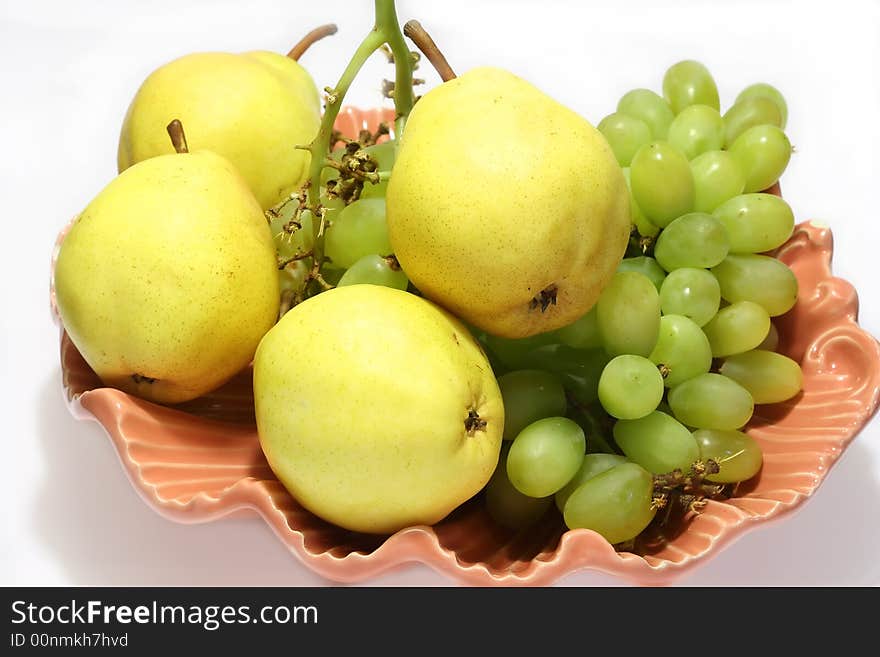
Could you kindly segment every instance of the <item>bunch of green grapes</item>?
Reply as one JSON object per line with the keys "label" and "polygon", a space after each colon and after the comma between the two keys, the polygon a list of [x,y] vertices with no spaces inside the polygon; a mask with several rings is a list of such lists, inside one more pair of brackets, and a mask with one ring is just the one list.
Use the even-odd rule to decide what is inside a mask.
{"label": "bunch of green grapes", "polygon": [[634,236],[630,251],[592,309],[569,327],[518,341],[480,335],[499,377],[506,415],[504,438],[509,442],[485,491],[489,511],[500,524],[519,529],[535,521],[555,505],[569,528],[589,528],[615,544],[633,540],[649,526],[662,502],[657,481],[670,482],[669,473],[706,472],[705,480],[721,485],[754,478],[762,466],[761,448],[744,430],[757,404],[776,404],[800,393],[803,378],[798,363],[776,351],[779,337],[771,319],[790,310],[797,300],[797,281],[791,270],[771,254],[793,234],[794,216],[786,201],[765,191],[776,183],[788,164],[792,148],[784,132],[788,108],[782,94],[766,83],[746,88],[721,116],[717,87],[706,67],[686,60],[670,67],[663,78],[663,96],[642,88],[623,95],[615,112],[598,123],[629,182]]}
{"label": "bunch of green grapes", "polygon": [[[321,197],[321,204],[325,210],[324,254],[325,258],[322,268],[323,277],[332,285],[341,286],[365,283],[407,290],[409,281],[393,254],[388,235],[385,206],[386,179],[378,183],[365,182],[358,198],[347,204],[338,196],[330,197],[324,192]],[[312,263],[310,257],[302,257],[312,253],[314,218],[309,211],[298,212],[296,202],[290,202],[281,208],[270,224],[274,235],[279,259],[282,291],[295,291],[302,287]],[[376,161],[377,171],[391,171],[395,156],[393,140],[364,147],[363,151]],[[333,179],[334,170],[328,167],[322,174],[322,185]],[[337,161],[341,155],[341,149],[332,154]]]}

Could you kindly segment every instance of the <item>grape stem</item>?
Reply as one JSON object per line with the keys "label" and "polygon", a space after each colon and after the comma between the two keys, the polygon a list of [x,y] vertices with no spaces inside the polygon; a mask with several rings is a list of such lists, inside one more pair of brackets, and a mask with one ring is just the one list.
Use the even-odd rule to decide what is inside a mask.
{"label": "grape stem", "polygon": [[315,28],[302,37],[290,50],[286,55],[295,61],[299,60],[302,55],[316,42],[328,36],[335,34],[339,30],[335,24],[330,23]]}
{"label": "grape stem", "polygon": [[455,73],[442,53],[432,38],[417,20],[410,20],[405,24],[403,32],[405,36],[409,37],[426,57],[440,76],[443,81],[446,82],[457,77]]}
{"label": "grape stem", "polygon": [[396,81],[394,98],[395,110],[395,136],[402,134],[406,120],[414,104],[413,80],[413,61],[399,24],[394,0],[375,0],[375,21],[372,29],[359,45],[336,85],[326,89],[325,108],[318,133],[309,145],[304,148],[310,152],[310,161],[308,189],[308,208],[318,220],[314,222],[313,265],[304,283],[303,295],[310,281],[316,281],[325,289],[331,287],[321,276],[320,271],[324,256],[324,236],[325,222],[324,211],[320,204],[320,179],[322,170],[327,166],[327,158],[334,133],[333,127],[342,106],[342,102],[352,83],[367,59],[378,49],[387,44],[394,56]]}

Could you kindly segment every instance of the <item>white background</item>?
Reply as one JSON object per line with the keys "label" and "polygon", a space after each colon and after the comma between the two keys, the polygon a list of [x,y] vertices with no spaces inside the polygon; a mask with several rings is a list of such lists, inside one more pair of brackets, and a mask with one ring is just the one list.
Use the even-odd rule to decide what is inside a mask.
{"label": "white background", "polygon": [[[57,331],[50,318],[47,296],[49,258],[57,231],[115,175],[116,140],[125,108],[143,78],[158,65],[190,51],[268,49],[282,52],[317,23],[338,22],[340,34],[314,47],[302,60],[321,88],[333,84],[371,21],[372,3],[367,0],[134,1],[0,0],[0,236],[3,310],[0,316],[3,415],[0,493],[0,584],[331,585],[302,566],[257,518],[186,527],[162,519],[143,503],[129,484],[101,427],[71,418],[61,397]],[[832,226],[835,238],[834,273],[852,282],[861,295],[861,325],[880,336],[880,293],[875,283],[880,235],[877,196],[880,162],[880,4],[872,0],[737,2],[619,0],[512,2],[398,0],[400,19],[420,18],[459,73],[485,62],[512,69],[597,124],[625,91],[638,86],[659,90],[664,69],[682,58],[700,59],[715,73],[724,110],[743,86],[762,79],[782,89],[790,106],[788,133],[797,150],[783,179],[783,190],[799,221],[816,218]],[[752,532],[680,581],[687,585],[880,585],[880,423],[875,420],[857,437],[816,495],[796,514]],[[369,107],[380,102],[379,81],[390,69],[378,57],[364,72],[346,102]],[[419,565],[367,582],[371,584],[447,584],[451,581]],[[560,584],[616,584],[617,580],[586,571],[567,576]],[[426,64],[421,71],[433,86],[438,80]]]}

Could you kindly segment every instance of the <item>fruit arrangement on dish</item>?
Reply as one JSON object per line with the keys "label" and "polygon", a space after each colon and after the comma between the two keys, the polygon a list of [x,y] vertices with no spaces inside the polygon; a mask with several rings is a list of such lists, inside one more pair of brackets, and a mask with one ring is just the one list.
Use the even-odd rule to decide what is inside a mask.
{"label": "fruit arrangement on dish", "polygon": [[[690,60],[668,68],[660,95],[644,88],[627,93],[597,127],[511,72],[484,66],[457,76],[426,32],[415,20],[400,28],[392,0],[376,0],[376,22],[322,105],[316,86],[296,58],[334,27],[317,28],[286,56],[267,52],[190,54],[161,67],[140,87],[123,121],[118,176],[78,215],[58,244],[52,294],[62,326],[62,360],[70,399],[108,428],[133,479],[158,509],[177,519],[199,521],[254,507],[307,564],[335,580],[361,579],[413,558],[475,583],[544,583],[589,566],[640,581],[667,581],[756,521],[779,515],[811,494],[843,448],[877,407],[880,348],[856,323],[857,299],[849,285],[830,276],[830,232],[795,220],[777,185],[793,151],[784,131],[789,108],[779,91],[764,82],[745,88],[722,116],[716,83],[705,66]],[[395,67],[394,81],[384,84],[395,112],[343,110],[344,96],[367,57],[381,48]],[[444,82],[416,98],[419,53],[410,51],[405,35],[434,66]],[[255,115],[252,98],[269,94],[275,101]]]}

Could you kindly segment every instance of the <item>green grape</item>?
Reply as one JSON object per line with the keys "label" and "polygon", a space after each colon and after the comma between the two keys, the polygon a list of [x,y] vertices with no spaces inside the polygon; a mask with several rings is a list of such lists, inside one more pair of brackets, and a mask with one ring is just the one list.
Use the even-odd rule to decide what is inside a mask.
{"label": "green grape", "polygon": [[[376,159],[378,166],[377,171],[391,171],[396,158],[396,142],[393,140],[389,140],[382,143],[369,146],[364,149],[369,155]],[[375,184],[369,182],[365,182],[360,196],[361,199],[374,198],[384,198],[387,190],[388,180],[387,179]]]}
{"label": "green grape", "polygon": [[677,114],[687,107],[698,104],[709,106],[717,111],[720,107],[718,90],[715,81],[706,67],[697,61],[685,60],[672,65],[665,73],[662,85],[664,97],[670,105],[673,112]]}
{"label": "green grape", "polygon": [[621,167],[628,167],[635,152],[643,145],[653,140],[651,130],[645,122],[635,117],[620,113],[612,113],[601,120],[596,128],[605,136],[617,160]]}
{"label": "green grape", "polygon": [[629,460],[625,456],[614,454],[594,453],[585,455],[581,467],[572,479],[561,489],[555,495],[555,503],[559,511],[562,512],[569,497],[580,485],[589,479]]}
{"label": "green grape", "polygon": [[660,304],[658,292],[651,280],[638,272],[617,272],[610,282],[603,290],[596,305],[598,325],[606,351],[613,356],[623,354],[632,354],[646,356],[650,354],[657,340],[660,322]]}
{"label": "green grape", "polygon": [[669,128],[667,140],[684,154],[690,160],[704,152],[723,149],[724,143],[724,123],[718,110],[708,106],[699,104],[686,107],[676,116]]}
{"label": "green grape", "polygon": [[[529,354],[539,347],[556,343],[559,339],[551,332],[518,339],[503,338],[487,334],[483,341],[489,351],[508,369],[523,369],[528,368],[530,363]],[[536,369],[542,369],[539,364]]]}
{"label": "green grape", "polygon": [[713,213],[725,226],[730,244],[730,253],[738,254],[747,253],[760,253],[770,251],[784,244],[792,234],[795,222],[792,210],[788,203],[778,196],[764,193],[751,193],[737,196],[716,207]]}
{"label": "green grape", "polygon": [[542,418],[564,415],[566,409],[566,401],[565,392],[558,378],[550,373],[538,370],[517,370],[506,373],[497,379],[502,396],[504,408],[504,418],[503,440],[512,440],[529,424]]}
{"label": "green grape", "polygon": [[518,491],[512,484],[507,475],[507,447],[510,443],[505,443],[495,470],[485,489],[486,503],[488,512],[497,523],[509,529],[517,530],[525,528],[533,524],[541,518],[552,505],[552,500],[550,496],[539,498],[527,496]]}
{"label": "green grape", "polygon": [[760,125],[771,125],[782,128],[782,118],[778,107],[774,101],[765,97],[756,96],[736,102],[723,116],[725,131],[725,146],[729,147],[735,139],[749,128]]}
{"label": "green grape", "polygon": [[664,387],[673,387],[690,378],[709,371],[712,363],[712,354],[710,344],[707,337],[697,324],[685,316],[670,314],[666,314],[661,319],[658,341],[650,355],[650,360],[657,366],[663,365],[667,375],[663,379]]}
{"label": "green grape", "polygon": [[667,414],[660,411],[654,411],[647,416],[633,420],[620,420],[614,425],[613,434],[617,444],[628,458],[647,470],[655,474],[667,473],[677,469],[687,471],[694,462],[699,459],[699,449],[690,431],[679,421]]}
{"label": "green grape", "polygon": [[660,232],[660,228],[647,219],[632,194],[630,167],[626,167],[622,169],[629,192],[630,197],[631,221],[638,231],[639,235],[650,237],[654,237]]}
{"label": "green grape", "polygon": [[590,404],[598,400],[598,384],[601,372],[611,357],[602,349],[575,349],[565,345],[554,344],[539,347],[529,352],[524,359],[524,367],[552,372],[558,376],[567,392],[580,404]]}
{"label": "green grape", "polygon": [[617,112],[642,120],[650,129],[654,140],[665,139],[670,125],[674,117],[672,110],[664,99],[653,91],[646,89],[635,89],[626,93],[619,101],[617,107]]}
{"label": "green grape", "polygon": [[728,253],[728,239],[723,224],[711,214],[695,212],[681,216],[670,223],[659,236],[654,247],[654,258],[668,272],[684,267],[697,268],[706,268],[715,266],[724,260]]}
{"label": "green grape", "polygon": [[671,389],[667,397],[670,406],[676,418],[686,425],[701,429],[716,429],[725,430],[738,429],[745,425],[752,416],[754,405],[753,399],[746,389],[728,377],[714,373],[706,373],[690,379]]}
{"label": "green grape", "polygon": [[727,149],[740,165],[746,180],[744,192],[749,193],[766,190],[776,183],[788,165],[792,150],[790,141],[784,132],[778,127],[771,125],[759,125],[744,131]]}
{"label": "green grape", "polygon": [[731,254],[711,270],[720,285],[722,297],[731,303],[745,300],[757,303],[764,307],[768,314],[772,317],[780,315],[791,309],[797,301],[798,289],[798,282],[792,270],[784,263],[770,256],[747,254]]}
{"label": "green grape", "polygon": [[628,271],[632,271],[640,273],[647,277],[656,286],[658,293],[667,274],[654,258],[647,256],[637,256],[633,257],[625,258],[618,264],[617,272]]}
{"label": "green grape", "polygon": [[346,270],[337,283],[337,287],[359,284],[373,284],[402,290],[406,290],[409,282],[407,277],[400,267],[395,258],[371,254],[360,258]]}
{"label": "green grape", "polygon": [[727,358],[719,370],[722,374],[736,381],[748,390],[756,404],[769,404],[784,401],[797,395],[802,390],[803,378],[801,369],[797,362],[781,354],[770,351],[756,349]]}
{"label": "green grape", "polygon": [[599,381],[598,394],[600,402],[608,414],[618,419],[636,419],[644,416],[656,409],[664,394],[664,382],[660,372],[655,364],[645,357],[628,354],[623,354],[612,359],[604,368]]}
{"label": "green grape", "polygon": [[745,177],[738,162],[727,152],[722,150],[706,151],[691,161],[691,167],[694,180],[695,195],[694,208],[697,212],[710,212],[726,201],[742,193],[745,185]]}
{"label": "green grape", "polygon": [[630,168],[631,183],[633,196],[647,219],[657,226],[664,227],[676,218],[691,211],[693,207],[695,193],[693,175],[687,158],[676,148],[667,142],[655,141],[640,148],[633,158]]}
{"label": "green grape", "polygon": [[775,325],[771,320],[769,332],[767,336],[762,343],[757,346],[756,349],[771,351],[777,351],[779,344],[779,334]]}
{"label": "green grape", "polygon": [[735,104],[748,98],[757,97],[765,97],[771,99],[777,105],[781,118],[780,128],[785,129],[787,121],[787,104],[782,94],[774,87],[767,83],[755,83],[744,89],[735,100]]}
{"label": "green grape", "polygon": [[748,435],[738,430],[724,430],[698,429],[693,435],[700,448],[701,458],[705,461],[710,459],[715,461],[720,467],[720,471],[715,474],[706,476],[707,480],[718,483],[734,483],[747,480],[756,475],[761,468],[763,460],[760,446]]}
{"label": "green grape", "polygon": [[555,493],[567,484],[580,468],[585,454],[586,444],[584,431],[576,422],[564,417],[551,417],[538,420],[523,429],[516,437],[511,445],[507,460],[507,474],[514,487],[524,494],[533,497],[545,497]]}
{"label": "green grape", "polygon": [[683,267],[670,272],[665,279],[660,290],[660,297],[661,309],[664,314],[681,315],[687,317],[699,326],[703,326],[715,316],[719,309],[721,297],[720,286],[717,280],[711,273],[704,269]]}
{"label": "green grape", "polygon": [[363,256],[376,254],[385,256],[393,253],[388,234],[385,213],[385,202],[383,198],[370,198],[357,201],[345,207],[325,231],[325,254],[329,258],[332,267],[346,269],[350,267]]}
{"label": "green grape", "polygon": [[653,479],[650,473],[634,463],[623,463],[590,478],[573,491],[566,502],[563,513],[566,526],[572,529],[590,529],[604,537],[609,543],[614,544],[633,539],[649,525],[656,512],[652,505],[653,493]]}
{"label": "green grape", "polygon": [[552,332],[560,343],[576,349],[593,349],[602,347],[602,341],[597,322],[597,314],[595,304],[590,310],[573,323]]}
{"label": "green grape", "polygon": [[707,337],[712,350],[713,357],[719,358],[745,352],[756,348],[766,337],[770,329],[770,318],[765,309],[758,304],[748,301],[739,301],[720,309],[713,319],[703,326],[703,331]]}

